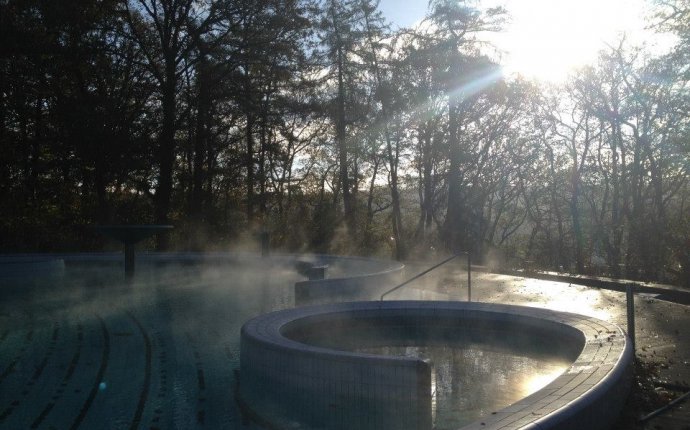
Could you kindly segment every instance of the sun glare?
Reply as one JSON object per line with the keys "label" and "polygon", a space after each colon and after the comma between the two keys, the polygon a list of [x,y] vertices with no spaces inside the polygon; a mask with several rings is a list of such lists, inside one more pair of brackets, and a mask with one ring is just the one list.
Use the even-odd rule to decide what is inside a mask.
{"label": "sun glare", "polygon": [[624,33],[628,39],[639,38],[644,29],[643,14],[643,0],[510,0],[505,3],[512,19],[505,32],[498,36],[497,45],[506,52],[503,61],[506,72],[517,73],[530,78],[554,82],[562,81],[575,68],[591,62],[596,59],[598,51],[605,47],[605,43],[615,44]]}
{"label": "sun glare", "polygon": [[567,368],[569,363],[565,362],[565,361],[556,365],[552,364],[549,369],[542,369],[543,373],[539,373],[535,375],[524,375],[524,378],[519,385],[518,385],[525,397],[543,388],[554,380],[564,372]]}

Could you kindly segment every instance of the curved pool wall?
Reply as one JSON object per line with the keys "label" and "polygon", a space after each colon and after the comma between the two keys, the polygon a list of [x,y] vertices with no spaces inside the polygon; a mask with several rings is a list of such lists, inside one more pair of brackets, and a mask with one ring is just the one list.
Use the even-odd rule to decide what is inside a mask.
{"label": "curved pool wall", "polygon": [[623,332],[615,325],[590,317],[541,309],[497,304],[457,302],[388,301],[344,303],[298,308],[265,314],[247,322],[241,331],[240,381],[239,394],[244,405],[263,419],[282,423],[296,421],[315,428],[344,429],[428,429],[432,428],[431,407],[431,364],[423,360],[405,357],[390,357],[325,348],[303,342],[315,331],[328,335],[329,327],[337,327],[337,331],[362,328],[363,321],[372,327],[393,326],[400,331],[427,334],[442,327],[457,326],[473,329],[501,331],[506,335],[529,332],[566,341],[574,347],[573,363],[566,371],[545,387],[512,405],[463,428],[475,429],[606,429],[614,422],[627,396],[631,379],[632,348]]}
{"label": "curved pool wall", "polygon": [[263,313],[294,306],[294,283],[304,278],[298,272],[296,263],[328,264],[332,277],[346,277],[367,270],[376,271],[401,264],[374,260],[363,266],[354,264],[360,259],[346,259],[341,264],[338,257],[272,254],[266,258],[249,253],[137,253],[137,270],[132,283],[125,281],[122,252],[107,253],[83,253],[4,255],[7,266],[0,266],[0,428],[134,428],[233,429],[262,430],[253,422],[246,422],[233,397],[239,374],[240,330],[245,321]]}
{"label": "curved pool wall", "polygon": [[360,257],[319,255],[310,260],[310,264],[317,266],[325,266],[327,275],[325,279],[299,281],[295,285],[295,301],[297,305],[304,304],[323,304],[341,301],[366,300],[377,298],[383,293],[400,283],[404,266],[400,262],[373,259]]}
{"label": "curved pool wall", "polygon": [[[347,300],[368,300],[376,298],[399,283],[402,277],[404,265],[399,262],[394,261],[351,256],[288,254],[273,253],[267,258],[254,253],[228,252],[170,252],[166,253],[142,252],[136,254],[137,267],[156,266],[171,264],[221,264],[245,260],[274,262],[286,264],[293,263],[300,265],[325,267],[325,279],[297,281],[294,286],[295,305],[330,303]],[[100,253],[28,254],[0,256],[0,284],[3,279],[13,280],[30,277],[51,276],[64,273],[65,266],[124,265],[123,253],[114,252]]]}
{"label": "curved pool wall", "polygon": [[0,284],[9,281],[24,280],[28,280],[49,277],[58,277],[64,275],[65,267],[65,263],[63,259],[48,255],[39,257],[28,255],[0,255]]}

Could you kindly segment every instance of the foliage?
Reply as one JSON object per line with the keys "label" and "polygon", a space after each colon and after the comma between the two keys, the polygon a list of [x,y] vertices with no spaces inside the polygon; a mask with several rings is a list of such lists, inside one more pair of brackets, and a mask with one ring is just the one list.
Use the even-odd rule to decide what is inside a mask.
{"label": "foliage", "polygon": [[254,244],[258,231],[269,229],[274,247],[299,252],[335,252],[423,257],[437,250],[472,250],[477,261],[690,284],[690,196],[688,68],[690,7],[686,0],[659,1],[652,26],[677,34],[677,47],[667,55],[656,56],[624,40],[603,50],[596,62],[575,72],[568,81],[553,87],[502,74],[491,46],[485,42],[487,33],[500,31],[508,15],[502,8],[483,8],[481,1],[431,1],[427,18],[414,28],[391,31],[374,0],[253,0],[240,2],[188,0],[85,0],[66,4],[33,0],[0,1],[0,202],[0,251],[10,252],[100,249],[105,244],[87,226],[101,223],[173,223],[177,229],[158,248],[215,249]]}

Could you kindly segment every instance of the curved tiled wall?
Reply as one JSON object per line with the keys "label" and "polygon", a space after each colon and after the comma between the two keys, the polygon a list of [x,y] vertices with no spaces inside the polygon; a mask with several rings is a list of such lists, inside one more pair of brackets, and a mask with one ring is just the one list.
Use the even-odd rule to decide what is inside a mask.
{"label": "curved tiled wall", "polygon": [[38,258],[30,256],[2,256],[0,259],[0,283],[21,280],[31,280],[43,277],[54,277],[64,275],[65,265],[65,261],[59,258],[47,257]]}
{"label": "curved tiled wall", "polygon": [[430,364],[419,359],[381,356],[329,349],[305,343],[315,331],[328,336],[330,327],[337,327],[331,334],[369,323],[372,327],[391,326],[406,332],[429,333],[449,326],[498,330],[506,333],[527,332],[559,339],[572,346],[573,364],[549,385],[512,405],[464,428],[501,429],[536,428],[579,429],[604,429],[614,420],[624,401],[629,387],[632,350],[623,332],[612,324],[590,317],[541,309],[482,303],[401,301],[397,302],[357,302],[299,308],[265,314],[247,322],[242,329],[241,342],[240,396],[245,405],[258,415],[270,421],[293,420],[318,428],[341,429],[431,429]]}
{"label": "curved tiled wall", "polygon": [[325,279],[301,281],[295,284],[295,298],[296,304],[320,304],[340,301],[365,300],[376,298],[382,293],[390,289],[400,282],[404,265],[398,262],[358,257],[328,256],[317,256],[314,264],[326,266],[336,263],[341,273],[336,273],[334,277],[331,268],[326,269],[330,276]]}

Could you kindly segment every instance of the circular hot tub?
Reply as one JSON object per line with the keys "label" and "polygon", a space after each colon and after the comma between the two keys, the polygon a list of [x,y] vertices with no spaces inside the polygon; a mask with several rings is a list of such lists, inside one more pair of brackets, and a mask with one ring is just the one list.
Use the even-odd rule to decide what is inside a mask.
{"label": "circular hot tub", "polygon": [[[615,420],[625,400],[630,383],[630,369],[634,354],[625,334],[615,325],[591,317],[528,307],[481,303],[409,301],[343,303],[292,309],[265,314],[248,321],[241,330],[240,402],[257,417],[281,427],[344,429],[405,429],[464,428],[501,429],[512,428],[605,429]],[[564,363],[544,384],[533,391],[516,391],[517,381],[541,372],[555,362]],[[450,396],[452,407],[460,418],[442,423],[440,407],[445,386],[464,394],[462,398]],[[463,414],[469,399],[482,398],[481,392],[490,405],[473,405],[475,415]],[[507,404],[494,402],[506,388],[519,394]],[[488,375],[486,381],[474,378],[479,372]],[[500,382],[494,390],[488,386]]]}

